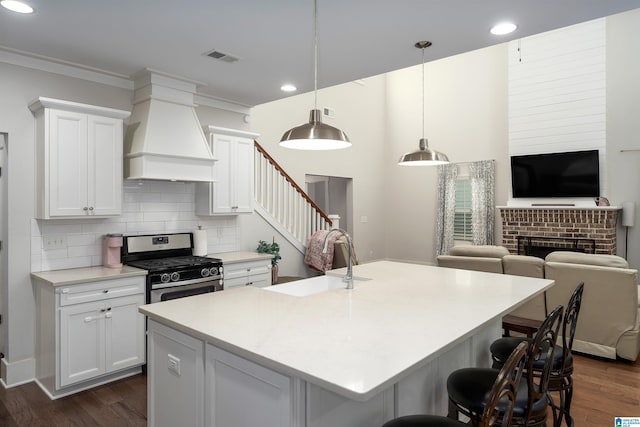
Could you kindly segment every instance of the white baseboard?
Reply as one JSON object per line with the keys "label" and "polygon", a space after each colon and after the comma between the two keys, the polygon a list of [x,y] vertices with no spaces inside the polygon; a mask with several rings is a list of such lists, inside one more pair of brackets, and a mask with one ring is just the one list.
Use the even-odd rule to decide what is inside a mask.
{"label": "white baseboard", "polygon": [[12,362],[8,362],[6,358],[1,359],[0,374],[0,380],[5,388],[10,388],[34,381],[35,376],[35,358],[30,358]]}

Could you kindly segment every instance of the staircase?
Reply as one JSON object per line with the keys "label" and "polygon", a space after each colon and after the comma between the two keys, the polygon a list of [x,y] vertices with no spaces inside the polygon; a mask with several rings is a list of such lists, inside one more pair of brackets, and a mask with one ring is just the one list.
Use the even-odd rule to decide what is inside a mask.
{"label": "staircase", "polygon": [[255,210],[260,215],[276,229],[295,247],[302,253],[305,253],[307,239],[316,231],[331,228],[333,221],[315,203],[305,192],[266,151],[258,142],[254,141],[254,194],[256,202]]}

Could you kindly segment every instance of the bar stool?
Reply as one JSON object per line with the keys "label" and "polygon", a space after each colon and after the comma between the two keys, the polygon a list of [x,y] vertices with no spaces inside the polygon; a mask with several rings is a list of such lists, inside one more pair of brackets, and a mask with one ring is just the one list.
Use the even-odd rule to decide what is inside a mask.
{"label": "bar stool", "polygon": [[[497,375],[485,404],[485,408],[480,419],[479,427],[486,427],[495,426],[499,414],[503,414],[499,425],[505,427],[509,425],[515,404],[517,391],[526,365],[530,347],[529,343],[523,342],[517,345]],[[386,423],[382,427],[459,427],[467,425],[459,421],[444,417],[431,415],[410,415],[397,418]]]}
{"label": "bar stool", "polygon": [[[548,389],[549,392],[559,392],[559,404],[556,404],[548,393],[548,403],[552,408],[554,421],[553,427],[561,427],[563,417],[568,427],[572,427],[574,423],[570,412],[573,390],[572,374],[573,370],[573,362],[571,350],[573,343],[585,283],[580,282],[572,294],[567,306],[562,323],[562,346],[557,345],[554,354]],[[508,358],[511,352],[521,341],[531,341],[523,337],[504,337],[493,342],[490,347],[493,363],[493,367],[499,369]],[[534,370],[539,370],[545,362],[542,358],[534,364]]]}
{"label": "bar stool", "polygon": [[[563,306],[557,306],[545,319],[530,345],[526,368],[525,381],[520,383],[510,425],[525,426],[546,426],[547,412],[547,392],[554,350],[563,310]],[[450,374],[447,380],[447,389],[449,396],[449,410],[448,417],[457,420],[460,412],[470,418],[472,425],[478,426],[480,422],[480,416],[483,412],[486,405],[485,396],[490,391],[498,370],[491,368],[466,368],[457,370]],[[538,375],[534,375],[533,367],[537,360],[542,356],[546,357],[546,362]]]}

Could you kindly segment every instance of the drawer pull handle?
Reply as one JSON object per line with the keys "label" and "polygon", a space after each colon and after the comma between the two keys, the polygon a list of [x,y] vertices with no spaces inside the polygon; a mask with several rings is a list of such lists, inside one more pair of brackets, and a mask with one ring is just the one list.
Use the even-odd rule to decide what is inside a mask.
{"label": "drawer pull handle", "polygon": [[108,293],[109,291],[110,290],[106,289],[101,292],[105,293]]}

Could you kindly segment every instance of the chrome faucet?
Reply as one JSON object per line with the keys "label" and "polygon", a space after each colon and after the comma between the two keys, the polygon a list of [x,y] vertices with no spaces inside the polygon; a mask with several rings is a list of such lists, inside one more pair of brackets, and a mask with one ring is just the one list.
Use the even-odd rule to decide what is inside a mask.
{"label": "chrome faucet", "polygon": [[340,228],[336,228],[329,231],[325,237],[323,245],[322,253],[327,253],[328,246],[329,242],[328,238],[332,233],[337,232],[345,236],[347,240],[348,257],[347,264],[347,272],[343,279],[347,284],[346,289],[353,289],[352,259],[352,255],[351,251],[352,245],[352,240],[348,233],[344,230]]}

